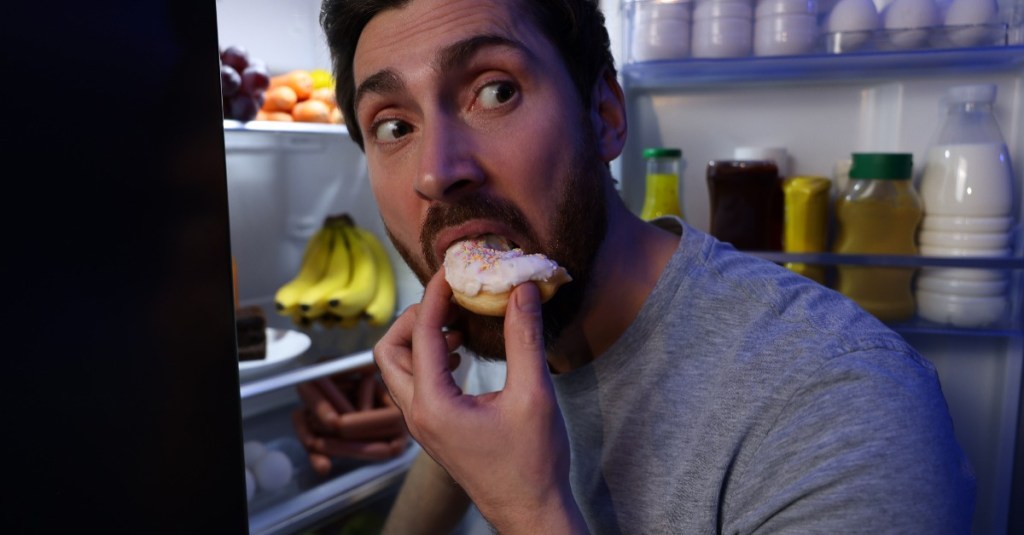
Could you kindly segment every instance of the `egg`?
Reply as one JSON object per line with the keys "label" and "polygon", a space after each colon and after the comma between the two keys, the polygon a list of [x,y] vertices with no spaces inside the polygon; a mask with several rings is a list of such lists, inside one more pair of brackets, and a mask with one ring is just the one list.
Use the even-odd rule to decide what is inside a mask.
{"label": "egg", "polygon": [[262,442],[253,440],[252,441],[248,441],[243,444],[244,462],[246,467],[252,468],[254,464],[267,454],[267,448]]}
{"label": "egg", "polygon": [[895,0],[882,11],[884,28],[888,31],[889,43],[896,48],[913,48],[923,45],[927,39],[930,29],[938,25],[940,21],[940,16],[938,8],[934,0]]}
{"label": "egg", "polygon": [[945,25],[950,27],[946,33],[953,44],[961,46],[974,46],[980,44],[989,33],[989,29],[983,26],[996,22],[999,8],[996,0],[955,0],[950,4],[945,17]]}
{"label": "egg", "polygon": [[258,488],[264,491],[272,491],[280,489],[286,486],[291,480],[293,472],[293,466],[289,458],[281,451],[273,450],[268,452],[261,459],[256,462],[252,469]]}
{"label": "egg", "polygon": [[833,36],[838,40],[837,44],[842,52],[848,52],[862,46],[871,36],[871,32],[879,28],[880,24],[879,15],[872,0],[841,0],[832,8],[827,20],[827,32],[834,34],[843,34]]}
{"label": "egg", "polygon": [[255,478],[252,472],[247,468],[245,470],[245,479],[246,485],[247,501],[251,501],[255,494],[256,489],[256,485]]}

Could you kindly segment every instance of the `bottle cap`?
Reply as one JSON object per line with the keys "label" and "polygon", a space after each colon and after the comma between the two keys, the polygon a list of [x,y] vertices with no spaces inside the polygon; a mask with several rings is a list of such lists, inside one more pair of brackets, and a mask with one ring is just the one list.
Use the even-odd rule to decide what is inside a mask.
{"label": "bottle cap", "polygon": [[990,103],[995,101],[997,91],[997,87],[993,84],[978,84],[974,85],[964,85],[951,87],[947,91],[948,100],[951,102],[986,102]]}
{"label": "bottle cap", "polygon": [[657,147],[653,148],[648,148],[643,150],[643,158],[660,158],[673,157],[678,158],[682,156],[682,152],[681,149],[675,148],[670,148]]}
{"label": "bottle cap", "polygon": [[900,180],[912,178],[913,169],[913,155],[909,153],[853,153],[849,175],[849,179],[889,179]]}

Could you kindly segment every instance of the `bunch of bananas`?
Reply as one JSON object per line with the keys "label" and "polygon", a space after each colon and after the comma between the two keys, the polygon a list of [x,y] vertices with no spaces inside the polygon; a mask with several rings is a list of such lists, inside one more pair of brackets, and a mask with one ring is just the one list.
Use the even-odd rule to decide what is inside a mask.
{"label": "bunch of bananas", "polygon": [[330,216],[308,241],[298,273],[278,289],[275,295],[275,307],[278,314],[290,317],[297,326],[308,328],[316,322],[326,327],[353,328],[365,319],[371,326],[383,326],[391,321],[396,309],[396,283],[393,268],[383,245],[373,233],[356,225],[348,214]]}

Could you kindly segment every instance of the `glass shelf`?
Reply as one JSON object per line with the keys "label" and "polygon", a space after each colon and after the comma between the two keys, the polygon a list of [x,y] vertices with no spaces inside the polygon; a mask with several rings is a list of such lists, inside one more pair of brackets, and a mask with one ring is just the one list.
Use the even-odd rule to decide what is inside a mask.
{"label": "glass shelf", "polygon": [[348,131],[346,126],[342,124],[329,124],[305,122],[265,121],[256,120],[245,122],[235,120],[225,119],[223,123],[225,132],[243,132],[280,133],[291,134],[295,133],[304,134],[317,134],[337,136],[348,136]]}
{"label": "glass shelf", "polygon": [[[810,265],[833,266],[902,267],[910,268],[936,267],[1005,270],[1024,273],[1024,257],[941,257],[929,256],[864,254],[860,255],[829,253],[789,253],[769,251],[744,251],[745,253],[780,264],[789,263],[801,263]],[[1003,319],[989,325],[973,327],[960,327],[934,322],[918,317],[905,321],[887,324],[894,330],[902,334],[930,334],[968,336],[1024,338],[1024,322],[1019,311],[1010,310]],[[1017,291],[1014,284],[1011,278],[1010,291]]]}
{"label": "glass shelf", "polygon": [[962,49],[921,50],[896,52],[858,52],[846,54],[819,54],[778,57],[754,57],[711,59],[692,58],[627,64],[622,69],[623,81],[632,89],[659,89],[678,88],[682,83],[689,86],[714,85],[729,82],[775,82],[813,77],[821,80],[862,79],[868,76],[882,76],[894,73],[904,75],[910,72],[954,72],[959,73],[988,70],[1012,69],[1024,66],[1024,45],[1013,45]]}
{"label": "glass shelf", "polygon": [[1018,270],[1024,269],[1024,257],[944,257],[913,255],[882,255],[866,254],[862,255],[827,253],[790,253],[767,251],[743,251],[748,254],[779,263],[798,263],[824,265],[850,265],[900,267],[959,267],[985,269]]}

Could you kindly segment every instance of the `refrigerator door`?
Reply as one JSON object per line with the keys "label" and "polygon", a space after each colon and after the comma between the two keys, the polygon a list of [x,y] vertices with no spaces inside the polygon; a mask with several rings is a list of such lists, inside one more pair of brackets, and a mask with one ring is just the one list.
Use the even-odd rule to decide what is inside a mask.
{"label": "refrigerator door", "polygon": [[3,35],[5,204],[4,272],[9,301],[4,313],[5,341],[0,386],[4,428],[3,453],[6,494],[1,519],[6,533],[70,533],[99,530],[104,533],[246,533],[247,515],[234,318],[215,4],[211,2],[143,0],[58,2],[14,2],[5,7]]}

